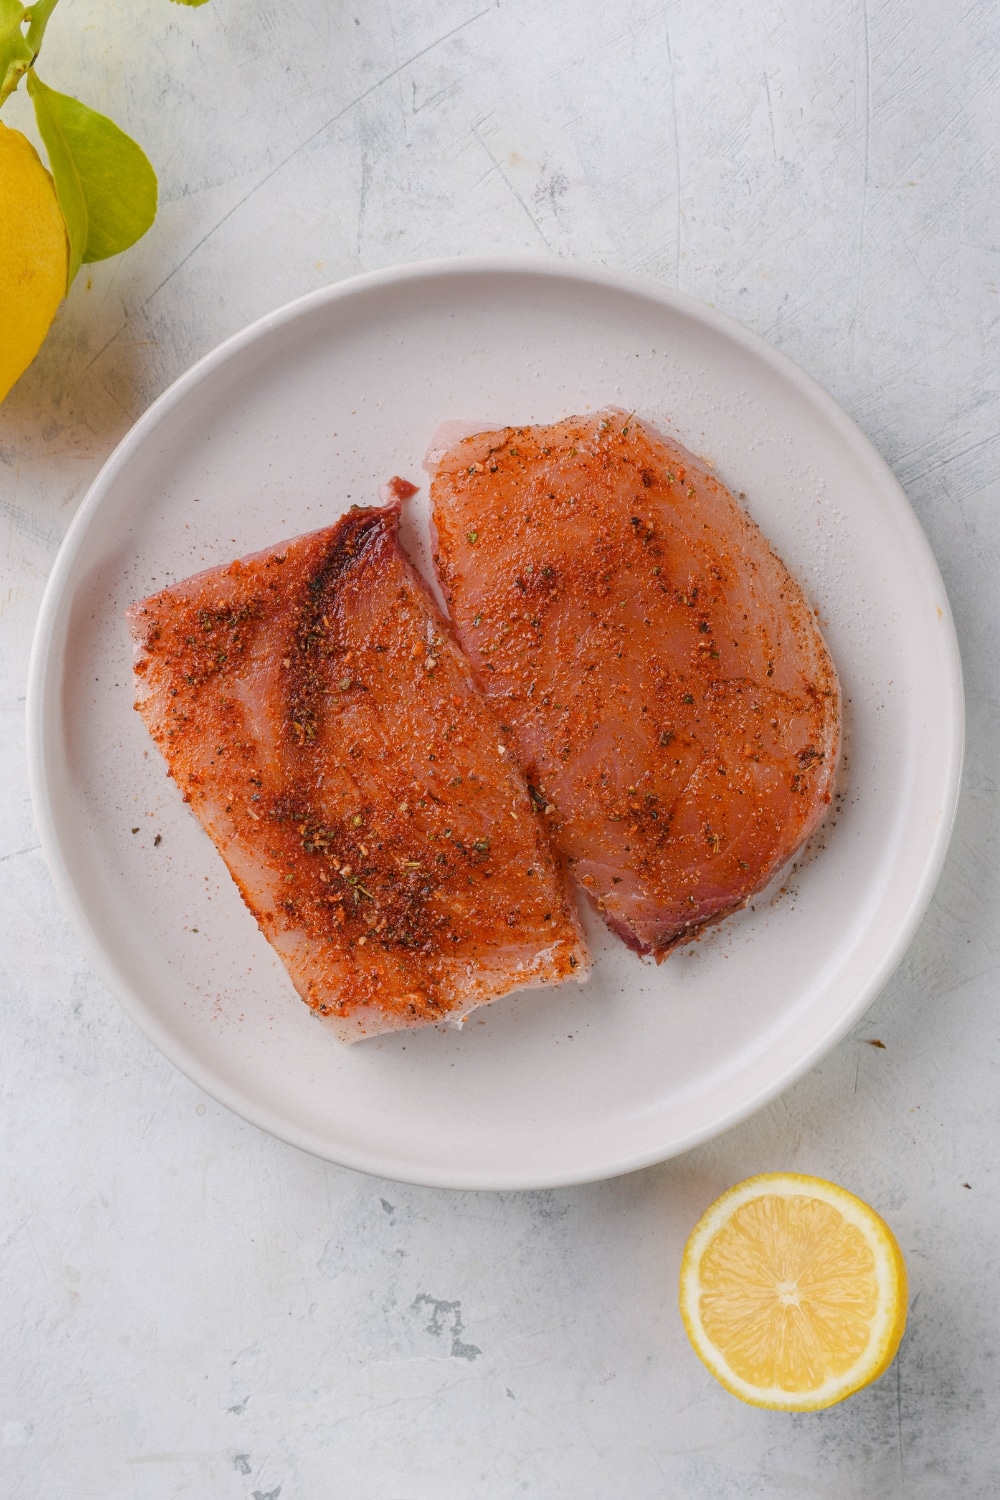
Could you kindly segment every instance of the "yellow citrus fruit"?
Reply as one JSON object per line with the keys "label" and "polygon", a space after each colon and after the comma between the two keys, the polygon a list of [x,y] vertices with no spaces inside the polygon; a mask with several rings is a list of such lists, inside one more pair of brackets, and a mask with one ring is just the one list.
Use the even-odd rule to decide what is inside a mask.
{"label": "yellow citrus fruit", "polygon": [[839,1186],[815,1177],[786,1173],[755,1176],[729,1190],[706,1211],[689,1238],[683,1255],[680,1282],[680,1312],[694,1349],[713,1375],[733,1394],[755,1406],[794,1411],[817,1410],[835,1404],[877,1379],[891,1364],[905,1329],[908,1279],[902,1254],[890,1229],[868,1205]]}
{"label": "yellow citrus fruit", "polygon": [[65,293],[68,264],[67,232],[51,178],[31,143],[19,132],[0,124],[0,402],[35,356]]}

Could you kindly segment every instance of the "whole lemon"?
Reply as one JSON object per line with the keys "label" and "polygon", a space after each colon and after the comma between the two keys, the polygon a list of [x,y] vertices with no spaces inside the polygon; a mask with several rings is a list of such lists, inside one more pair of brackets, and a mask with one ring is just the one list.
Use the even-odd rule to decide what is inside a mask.
{"label": "whole lemon", "polygon": [[1,402],[38,351],[67,287],[68,243],[66,228],[51,178],[31,143],[23,134],[0,124],[0,398]]}

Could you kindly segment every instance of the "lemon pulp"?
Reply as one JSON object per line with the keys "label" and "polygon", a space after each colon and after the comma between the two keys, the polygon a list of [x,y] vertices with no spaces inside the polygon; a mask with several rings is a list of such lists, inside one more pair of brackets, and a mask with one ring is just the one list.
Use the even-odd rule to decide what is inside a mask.
{"label": "lemon pulp", "polygon": [[733,1188],[709,1208],[692,1233],[684,1253],[681,1274],[681,1313],[692,1344],[708,1368],[729,1390],[752,1404],[790,1410],[814,1410],[836,1403],[881,1376],[894,1357],[905,1325],[907,1291],[905,1263],[888,1225],[866,1204],[835,1184],[796,1174],[763,1174]]}

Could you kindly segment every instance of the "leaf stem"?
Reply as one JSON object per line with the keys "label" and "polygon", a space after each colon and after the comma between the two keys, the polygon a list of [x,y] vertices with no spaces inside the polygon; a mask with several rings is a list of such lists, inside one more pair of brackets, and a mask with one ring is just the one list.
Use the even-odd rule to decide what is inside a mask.
{"label": "leaf stem", "polygon": [[31,64],[32,54],[22,30],[26,13],[19,0],[0,0],[0,106],[17,88],[21,79]]}
{"label": "leaf stem", "polygon": [[25,35],[26,42],[32,51],[34,61],[38,57],[47,23],[59,0],[36,0],[36,3],[27,7],[24,12],[24,18],[28,23],[28,29]]}

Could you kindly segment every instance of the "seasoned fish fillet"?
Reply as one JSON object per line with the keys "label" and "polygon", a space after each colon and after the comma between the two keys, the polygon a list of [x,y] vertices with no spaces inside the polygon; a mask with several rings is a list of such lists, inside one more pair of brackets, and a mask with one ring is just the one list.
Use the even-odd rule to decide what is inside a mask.
{"label": "seasoned fish fillet", "polygon": [[799,848],[829,803],[839,744],[840,698],[836,673],[804,594],[734,497],[691,455],[623,412],[609,410],[552,425],[478,433],[437,452],[432,494],[438,570],[455,629],[547,816],[553,840],[613,930],[635,949],[661,958],[673,947],[745,904]]}
{"label": "seasoned fish fillet", "polygon": [[578,920],[520,771],[426,587],[399,549],[397,504],[351,511],[333,526],[191,578],[132,606],[127,615],[137,649],[138,709],[191,808],[212,838],[264,933],[278,952],[302,998],[347,1041],[392,1029],[463,1018],[471,1009],[516,988],[586,978],[589,962]]}

